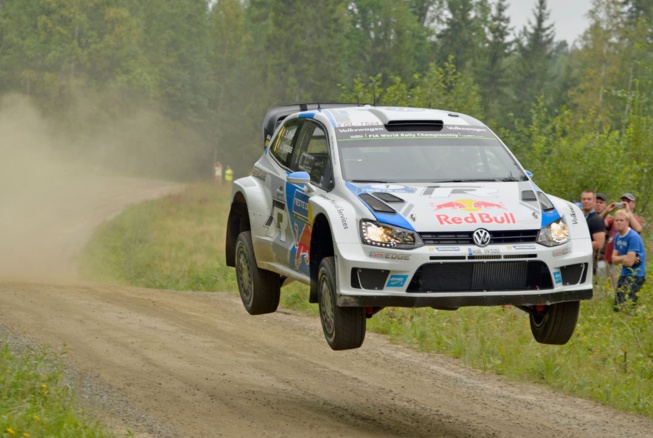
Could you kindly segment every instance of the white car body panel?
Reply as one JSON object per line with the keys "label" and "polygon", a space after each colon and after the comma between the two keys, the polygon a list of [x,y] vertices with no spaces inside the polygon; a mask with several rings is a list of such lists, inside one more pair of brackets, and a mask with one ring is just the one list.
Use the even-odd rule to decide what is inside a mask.
{"label": "white car body panel", "polygon": [[[465,137],[481,133],[488,138],[492,133],[486,126],[472,118],[443,111],[399,108],[358,107],[304,112],[288,116],[283,123],[301,118],[317,122],[325,130],[333,169],[334,188],[327,190],[316,185],[290,184],[286,179],[291,172],[273,157],[268,146],[249,177],[238,179],[233,186],[234,199],[239,193],[246,201],[254,249],[258,267],[310,285],[311,231],[317,217],[325,217],[329,224],[337,270],[338,306],[436,306],[451,307],[513,303],[517,305],[544,305],[558,302],[592,298],[592,257],[591,238],[580,209],[573,203],[548,195],[554,209],[545,212],[540,201],[525,194],[542,192],[531,180],[463,182],[354,182],[346,180],[338,144],[339,135],[349,129],[352,140],[379,134],[394,138],[382,127],[392,120],[441,120],[452,137],[456,132]],[[503,242],[480,246],[473,243],[428,243],[412,249],[401,249],[363,244],[361,237],[361,220],[366,219],[424,234],[471,233],[479,229],[497,233],[540,230],[560,218],[567,224],[570,237],[568,242],[558,246],[546,246],[534,241]],[[399,199],[383,203],[397,212],[387,213],[376,211],[362,199],[361,194],[389,194]],[[471,290],[456,289],[455,273],[473,272],[476,278],[459,278],[472,284]],[[519,290],[510,276],[512,272],[529,286]],[[437,290],[430,289],[449,273],[453,274]],[[549,279],[542,275],[542,288],[535,279],[546,269]],[[278,127],[273,136],[273,144],[279,132]],[[481,286],[487,282],[491,287],[485,289]],[[569,278],[579,280],[570,285]]]}

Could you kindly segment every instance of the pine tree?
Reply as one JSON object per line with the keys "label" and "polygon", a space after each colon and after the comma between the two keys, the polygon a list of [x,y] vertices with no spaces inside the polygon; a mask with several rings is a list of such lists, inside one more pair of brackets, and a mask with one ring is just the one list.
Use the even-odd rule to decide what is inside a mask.
{"label": "pine tree", "polygon": [[515,117],[530,120],[530,109],[539,97],[544,95],[548,83],[553,80],[551,72],[551,64],[554,46],[554,37],[553,24],[549,24],[550,13],[548,9],[546,0],[538,0],[533,13],[533,22],[528,21],[528,26],[524,27],[517,39],[516,61],[514,66],[513,93],[514,98],[512,107]]}
{"label": "pine tree", "polygon": [[439,65],[443,65],[452,56],[457,70],[461,70],[467,68],[477,54],[477,38],[481,29],[474,17],[474,4],[473,0],[446,0],[446,6],[448,14],[443,22],[442,28],[437,34],[437,39],[436,60]]}
{"label": "pine tree", "polygon": [[408,2],[389,0],[355,0],[349,3],[350,30],[348,36],[348,68],[351,76],[368,77],[380,74],[383,82],[390,82],[390,76],[397,76],[406,82],[410,82],[413,75],[427,69],[426,57],[428,30],[414,13],[415,9]]}
{"label": "pine tree", "polygon": [[508,60],[513,48],[513,42],[510,38],[512,30],[507,12],[508,7],[507,0],[498,0],[490,17],[487,32],[487,40],[481,50],[481,54],[476,71],[476,80],[479,86],[484,113],[488,121],[499,120],[504,112],[505,103],[509,98],[508,89],[509,81]]}

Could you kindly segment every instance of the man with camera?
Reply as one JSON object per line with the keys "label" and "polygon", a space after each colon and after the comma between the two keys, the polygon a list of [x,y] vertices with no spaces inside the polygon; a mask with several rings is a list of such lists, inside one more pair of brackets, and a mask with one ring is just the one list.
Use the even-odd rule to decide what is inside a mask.
{"label": "man with camera", "polygon": [[642,219],[634,214],[634,210],[636,205],[636,199],[634,195],[630,193],[626,193],[621,196],[621,202],[615,203],[610,203],[601,214],[605,221],[605,225],[608,232],[607,242],[604,253],[604,259],[611,277],[614,277],[614,273],[612,257],[614,249],[614,241],[617,231],[614,226],[614,218],[607,215],[616,210],[622,210],[628,213],[628,226],[637,233],[641,234],[643,227]]}

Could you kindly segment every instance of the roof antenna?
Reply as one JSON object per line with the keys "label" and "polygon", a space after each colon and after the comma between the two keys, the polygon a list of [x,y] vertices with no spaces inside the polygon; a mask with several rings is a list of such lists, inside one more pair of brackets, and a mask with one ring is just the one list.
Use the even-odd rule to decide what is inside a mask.
{"label": "roof antenna", "polygon": [[376,106],[376,85],[374,81],[373,84],[373,106]]}
{"label": "roof antenna", "polygon": [[321,111],[321,108],[320,103],[321,102],[317,101],[317,110],[320,111]]}

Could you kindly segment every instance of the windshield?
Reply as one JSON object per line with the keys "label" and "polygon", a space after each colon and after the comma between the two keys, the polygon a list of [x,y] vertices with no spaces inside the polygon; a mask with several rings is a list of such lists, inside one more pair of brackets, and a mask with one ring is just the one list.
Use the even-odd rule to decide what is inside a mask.
{"label": "windshield", "polygon": [[439,132],[387,132],[382,125],[364,133],[353,134],[351,128],[338,130],[338,145],[343,175],[346,180],[362,182],[439,182],[510,181],[527,180],[526,176],[519,165],[501,142],[488,130],[481,127],[482,134],[469,135],[449,132],[446,128]]}

